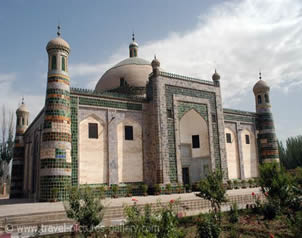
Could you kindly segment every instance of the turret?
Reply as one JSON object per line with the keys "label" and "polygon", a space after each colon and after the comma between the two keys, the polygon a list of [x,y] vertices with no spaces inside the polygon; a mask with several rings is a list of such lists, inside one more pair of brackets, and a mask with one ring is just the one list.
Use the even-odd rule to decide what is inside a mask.
{"label": "turret", "polygon": [[67,194],[66,188],[71,185],[71,134],[70,99],[70,80],[68,74],[68,59],[70,51],[70,45],[61,37],[60,28],[58,25],[58,30],[57,37],[48,42],[46,49],[48,54],[49,63],[48,64],[48,76],[46,97],[44,111],[44,120],[42,140],[40,156],[40,187],[39,196],[41,201],[46,201],[52,199],[56,189],[57,199],[62,200],[66,198]]}
{"label": "turret", "polygon": [[22,103],[16,111],[16,130],[14,150],[12,167],[11,188],[10,197],[13,198],[19,198],[23,197],[23,192],[24,172],[24,161],[25,157],[24,150],[24,134],[26,130],[28,127],[29,116],[29,112],[24,102],[24,99],[22,99]]}
{"label": "turret", "polygon": [[212,79],[214,83],[215,86],[220,86],[220,76],[217,72],[215,68],[215,71],[213,75],[212,74]]}
{"label": "turret", "polygon": [[132,41],[129,45],[129,55],[130,59],[132,57],[137,57],[138,55],[138,45],[135,41],[135,36],[133,32],[132,37]]}
{"label": "turret", "polygon": [[259,152],[260,158],[260,162],[266,163],[269,162],[279,162],[278,140],[276,136],[274,124],[273,117],[271,110],[271,105],[269,92],[270,88],[266,82],[262,80],[261,73],[259,73],[259,80],[254,86],[253,90],[255,97],[256,108],[256,112],[258,115],[258,123],[257,127],[259,131],[258,138]]}

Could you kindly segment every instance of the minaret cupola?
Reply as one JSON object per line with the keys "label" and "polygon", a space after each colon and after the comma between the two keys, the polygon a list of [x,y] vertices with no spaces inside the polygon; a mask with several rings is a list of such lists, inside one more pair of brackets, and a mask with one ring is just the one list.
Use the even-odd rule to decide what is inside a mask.
{"label": "minaret cupola", "polygon": [[129,45],[129,55],[130,59],[132,57],[137,57],[138,55],[138,45],[136,41],[135,43],[135,36],[133,32],[132,37],[132,41]]}

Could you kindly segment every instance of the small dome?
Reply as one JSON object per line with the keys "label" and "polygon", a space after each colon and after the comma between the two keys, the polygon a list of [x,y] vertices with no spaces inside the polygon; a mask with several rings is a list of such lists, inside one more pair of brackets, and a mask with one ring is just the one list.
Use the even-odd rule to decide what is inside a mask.
{"label": "small dome", "polygon": [[129,44],[129,48],[136,47],[138,47],[138,43],[134,41],[133,41]]}
{"label": "small dome", "polygon": [[260,93],[263,92],[267,92],[271,89],[270,88],[266,82],[261,79],[254,85],[253,90],[254,94]]}
{"label": "small dome", "polygon": [[217,81],[220,80],[220,76],[217,72],[215,68],[215,72],[212,76],[213,81]]}
{"label": "small dome", "polygon": [[105,72],[98,82],[95,88],[95,92],[101,92],[114,89],[120,87],[120,80],[122,79],[127,82],[128,85],[134,87],[146,87],[147,82],[150,74],[152,72],[152,68],[150,62],[141,58],[137,57],[130,57],[120,62]]}
{"label": "small dome", "polygon": [[17,113],[21,112],[25,112],[29,113],[29,111],[23,101],[22,103],[16,111]]}
{"label": "small dome", "polygon": [[159,68],[160,67],[160,63],[158,59],[155,57],[157,56],[155,56],[151,63],[153,69],[154,68]]}
{"label": "small dome", "polygon": [[59,48],[67,50],[68,52],[70,51],[70,47],[69,44],[61,37],[59,36],[49,41],[46,48],[47,50],[47,51],[51,49],[61,49]]}

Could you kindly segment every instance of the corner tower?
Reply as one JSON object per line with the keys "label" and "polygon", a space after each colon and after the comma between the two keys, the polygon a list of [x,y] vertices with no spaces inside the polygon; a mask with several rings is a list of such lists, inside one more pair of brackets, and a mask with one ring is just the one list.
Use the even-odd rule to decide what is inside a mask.
{"label": "corner tower", "polygon": [[24,160],[25,156],[24,151],[24,134],[26,130],[28,127],[29,116],[29,112],[25,104],[23,98],[20,106],[16,111],[16,116],[17,120],[16,125],[16,129],[15,142],[13,156],[11,184],[11,187],[10,198],[19,198],[23,197],[24,165]]}
{"label": "corner tower", "polygon": [[60,30],[60,26],[58,26],[57,37],[48,42],[46,49],[48,54],[49,63],[48,64],[48,76],[46,97],[44,111],[44,120],[42,140],[40,159],[40,201],[46,201],[52,199],[55,195],[57,200],[63,200],[67,197],[66,188],[71,185],[71,134],[70,99],[70,80],[68,74],[68,59],[70,51],[70,45],[61,37]]}
{"label": "corner tower", "polygon": [[259,132],[258,139],[259,152],[260,158],[260,162],[264,163],[271,162],[279,162],[279,155],[277,139],[274,125],[273,116],[271,110],[270,96],[269,94],[270,88],[266,82],[262,80],[261,73],[259,73],[259,80],[254,86],[253,91],[255,96],[256,108],[256,112],[259,118],[258,125]]}

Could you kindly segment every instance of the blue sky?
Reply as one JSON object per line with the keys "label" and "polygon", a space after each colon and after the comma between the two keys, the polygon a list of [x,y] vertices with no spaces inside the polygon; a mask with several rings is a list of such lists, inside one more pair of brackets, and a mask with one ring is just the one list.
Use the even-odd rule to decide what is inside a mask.
{"label": "blue sky", "polygon": [[302,134],[301,113],[300,109],[302,85],[302,2],[298,0],[244,0],[240,1],[204,0],[179,1],[173,0],[133,1],[101,1],[91,0],[87,1],[35,0],[0,1],[0,28],[1,32],[0,57],[0,105],[4,104],[11,110],[15,110],[23,95],[31,113],[32,120],[44,104],[46,83],[47,55],[45,48],[48,41],[56,36],[56,27],[59,22],[62,27],[62,36],[71,46],[72,50],[69,63],[72,87],[93,88],[100,77],[109,67],[128,56],[128,46],[133,30],[140,46],[139,56],[151,61],[155,53],[159,59],[162,67],[166,71],[210,80],[215,67],[220,72],[224,107],[254,111],[254,97],[251,89],[258,78],[260,68],[264,78],[271,86],[271,96],[276,127],[278,136],[283,140],[287,137]]}

